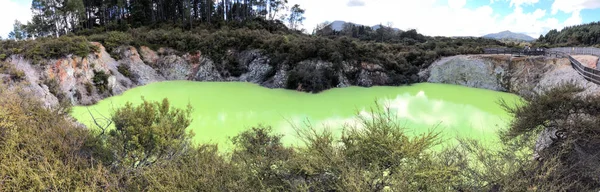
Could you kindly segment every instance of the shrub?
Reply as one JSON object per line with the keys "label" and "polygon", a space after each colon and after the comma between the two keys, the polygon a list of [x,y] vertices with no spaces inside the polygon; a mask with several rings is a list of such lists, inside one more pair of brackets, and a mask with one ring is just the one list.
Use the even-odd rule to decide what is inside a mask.
{"label": "shrub", "polygon": [[144,100],[143,103],[135,107],[130,103],[119,109],[111,117],[116,129],[110,130],[108,140],[112,151],[117,155],[115,158],[117,165],[131,169],[135,169],[152,165],[157,162],[166,161],[180,155],[185,148],[190,145],[190,141],[193,133],[185,131],[191,121],[190,115],[192,110],[191,106],[184,110],[171,107],[168,100],[166,98],[161,102],[151,102]]}
{"label": "shrub", "polygon": [[4,54],[5,56],[16,55],[21,55],[33,61],[33,63],[38,63],[44,59],[54,59],[66,56],[72,54],[82,57],[85,57],[89,54],[98,50],[97,47],[89,43],[85,37],[77,36],[62,36],[58,38],[48,37],[39,38],[35,40],[16,41],[10,40],[0,41],[0,54]]}
{"label": "shrub", "polygon": [[87,82],[83,84],[85,85],[84,86],[86,90],[86,92],[89,94],[87,95],[91,95],[93,92],[94,87],[92,83],[88,82]]}
{"label": "shrub", "polygon": [[66,102],[68,98],[67,99],[67,95],[63,92],[57,79],[53,78],[45,80],[44,84],[48,87],[50,93],[57,97],[57,98],[59,101],[60,102]]}
{"label": "shrub", "polygon": [[47,108],[38,99],[31,96],[32,94],[17,87],[14,92],[4,88],[0,89],[0,150],[0,174],[2,190],[13,191],[44,191],[48,190],[65,191],[83,191],[116,190],[115,180],[106,168],[93,159],[84,156],[89,152],[82,147],[82,141],[86,140],[88,135],[88,129],[77,127],[67,118],[68,114],[61,108],[57,107]]}
{"label": "shrub", "polygon": [[566,84],[526,97],[527,104],[523,105],[506,107],[515,117],[509,129],[502,133],[502,137],[506,142],[519,143],[524,143],[532,138],[542,137],[550,140],[547,147],[536,147],[537,164],[522,172],[519,179],[526,180],[532,178],[537,178],[528,182],[530,186],[543,191],[595,191],[600,189],[600,179],[594,175],[600,174],[600,165],[598,159],[600,152],[597,147],[600,143],[600,109],[600,96],[581,96],[577,94],[585,89],[570,84]]}
{"label": "shrub", "polygon": [[9,63],[0,61],[0,73],[4,73],[9,75],[11,80],[16,81],[20,81],[25,79],[25,75],[24,71],[16,69],[15,66]]}
{"label": "shrub", "polygon": [[[108,87],[108,77],[110,76],[103,71],[98,71],[94,70],[94,77],[92,78],[92,82],[93,82],[95,87],[98,89],[99,93],[103,94],[104,93],[107,91],[110,91]],[[91,93],[90,91],[89,93]]]}
{"label": "shrub", "polygon": [[112,53],[117,47],[130,45],[133,39],[133,38],[130,33],[126,33],[118,31],[111,31],[104,34],[98,34],[90,36],[90,39],[93,41],[101,42],[109,53]]}
{"label": "shrub", "polygon": [[300,64],[290,71],[286,84],[286,88],[291,89],[295,89],[303,91],[313,91],[317,92],[325,90],[334,87],[336,87],[339,82],[338,78],[335,71],[330,67],[325,66],[319,67],[315,64],[310,62],[306,62]]}
{"label": "shrub", "polygon": [[133,77],[133,76],[130,71],[130,67],[127,65],[122,64],[117,67],[118,72],[122,74],[124,76],[130,79],[134,78]]}

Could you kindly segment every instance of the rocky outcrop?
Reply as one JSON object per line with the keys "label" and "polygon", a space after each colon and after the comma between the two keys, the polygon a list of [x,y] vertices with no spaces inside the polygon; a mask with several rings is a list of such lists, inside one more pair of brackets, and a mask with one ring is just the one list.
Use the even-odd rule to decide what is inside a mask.
{"label": "rocky outcrop", "polygon": [[26,76],[27,86],[35,94],[39,95],[47,105],[56,105],[61,100],[69,101],[75,104],[92,104],[112,94],[119,94],[129,88],[131,84],[128,79],[119,74],[110,76],[103,82],[105,87],[111,92],[107,93],[101,92],[93,88],[95,86],[94,79],[97,73],[116,74],[117,68],[117,62],[98,44],[101,48],[98,53],[91,54],[86,57],[69,56],[59,59],[55,59],[43,61],[39,65],[34,65],[21,57],[15,56],[8,59],[8,62],[16,66],[16,68],[25,72]]}
{"label": "rocky outcrop", "polygon": [[494,62],[494,60],[482,58],[477,56],[462,56],[457,56],[444,58],[437,62],[431,65],[428,80],[429,82],[453,84],[499,91],[507,91],[508,89],[504,81],[508,71],[508,62]]}
{"label": "rocky outcrop", "polygon": [[[170,80],[216,81],[238,81],[255,83],[268,88],[288,88],[307,91],[314,88],[323,89],[355,85],[366,87],[381,85],[393,85],[416,81],[406,79],[420,79],[427,82],[446,83],[516,93],[522,95],[528,94],[569,81],[587,88],[587,93],[597,93],[599,87],[585,80],[573,70],[566,59],[539,57],[515,57],[499,55],[465,55],[442,58],[419,73],[419,77],[410,77],[398,76],[376,63],[346,61],[337,64],[318,60],[308,60],[293,64],[285,63],[272,63],[271,59],[258,50],[228,51],[228,60],[216,62],[198,52],[194,53],[181,53],[171,49],[162,48],[155,51],[147,47],[135,48],[127,45],[116,49],[110,54],[100,44],[94,43],[100,47],[99,52],[83,57],[69,55],[59,59],[42,60],[37,66],[15,55],[6,60],[25,73],[28,89],[32,90],[49,105],[55,105],[60,100],[65,100],[74,104],[89,105],[111,95],[117,95],[131,88],[155,82]],[[59,85],[54,87],[53,81]],[[290,76],[296,76],[291,81]],[[299,73],[303,78],[298,79]]]}
{"label": "rocky outcrop", "polygon": [[248,51],[242,52],[239,56],[239,62],[242,66],[248,70],[248,72],[241,75],[237,81],[256,83],[260,83],[263,82],[265,77],[269,75],[267,74],[272,71],[274,67],[269,64],[270,60],[266,57],[261,55],[259,51],[254,50],[252,51]]}
{"label": "rocky outcrop", "polygon": [[571,67],[568,59],[562,58],[554,58],[538,56],[532,57],[513,57],[509,55],[461,55],[450,57],[442,58],[420,73],[421,79],[427,79],[428,82],[453,84],[466,86],[514,93],[522,96],[545,90],[567,82],[571,82],[587,89],[584,94],[596,94],[600,90],[599,86],[586,80]]}
{"label": "rocky outcrop", "polygon": [[[131,88],[156,82],[172,80],[215,81],[238,81],[255,83],[268,88],[277,88],[296,87],[288,82],[292,73],[301,73],[310,74],[312,78],[303,78],[302,82],[298,82],[298,90],[307,91],[316,87],[321,90],[336,87],[344,87],[354,85],[369,87],[373,86],[394,84],[390,72],[385,71],[380,65],[369,63],[345,62],[336,65],[332,63],[318,60],[308,60],[292,64],[286,62],[280,63],[274,63],[259,50],[252,50],[240,51],[230,50],[227,54],[228,59],[221,61],[214,61],[198,52],[194,53],[182,53],[166,48],[161,48],[155,51],[147,47],[138,47],[124,46],[114,49],[110,54],[100,43],[93,43],[100,48],[98,52],[82,57],[71,55],[58,59],[41,60],[40,64],[35,65],[19,56],[13,56],[6,61],[25,72],[28,88],[40,97],[45,99],[46,105],[55,105],[62,101],[66,101],[76,105],[89,105],[112,95],[117,95]],[[325,81],[327,85],[319,85]]]}
{"label": "rocky outcrop", "polygon": [[58,99],[50,92],[49,88],[45,84],[41,83],[41,73],[38,73],[38,71],[42,71],[41,67],[32,65],[30,62],[19,57],[14,56],[8,59],[11,63],[15,65],[16,69],[23,71],[25,75],[24,85],[24,89],[29,92],[33,94],[34,97],[38,98],[47,106],[54,106],[59,103]]}

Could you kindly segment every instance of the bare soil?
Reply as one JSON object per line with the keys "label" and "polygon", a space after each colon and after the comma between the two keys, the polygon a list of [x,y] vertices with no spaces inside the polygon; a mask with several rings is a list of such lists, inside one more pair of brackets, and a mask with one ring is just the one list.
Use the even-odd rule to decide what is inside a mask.
{"label": "bare soil", "polygon": [[585,66],[591,68],[596,69],[597,67],[596,68],[599,59],[597,56],[587,55],[573,55],[572,57],[580,62]]}

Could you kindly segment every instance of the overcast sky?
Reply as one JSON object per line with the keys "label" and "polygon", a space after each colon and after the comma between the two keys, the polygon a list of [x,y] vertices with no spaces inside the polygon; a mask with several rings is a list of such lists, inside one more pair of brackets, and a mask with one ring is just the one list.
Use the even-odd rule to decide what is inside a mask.
{"label": "overcast sky", "polygon": [[[565,26],[587,23],[600,20],[600,0],[289,0],[291,4],[299,4],[306,9],[304,28],[310,31],[319,23],[326,21],[342,20],[367,25],[371,25],[392,23],[394,27],[402,29],[416,29],[421,33],[428,35],[453,36],[478,36],[507,30],[524,33],[536,38],[541,34],[545,34],[549,29],[561,29]],[[31,18],[30,5],[32,0],[0,0],[0,36],[6,38],[8,33],[12,30],[12,25],[15,19],[25,22]]]}

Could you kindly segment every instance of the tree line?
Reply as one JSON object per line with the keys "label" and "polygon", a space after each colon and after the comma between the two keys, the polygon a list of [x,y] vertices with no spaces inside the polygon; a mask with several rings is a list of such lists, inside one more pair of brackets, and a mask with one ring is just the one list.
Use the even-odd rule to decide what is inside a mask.
{"label": "tree line", "polygon": [[589,46],[600,45],[600,22],[593,22],[586,24],[578,25],[567,27],[559,31],[555,29],[551,30],[545,35],[541,35],[536,43],[548,46],[550,45],[561,46]]}
{"label": "tree line", "polygon": [[163,24],[174,24],[188,28],[194,27],[194,25],[207,24],[239,23],[258,18],[270,21],[285,23],[292,29],[298,29],[304,19],[303,15],[305,10],[297,4],[289,7],[288,0],[161,0],[33,0],[31,8],[33,14],[32,19],[25,24],[15,20],[14,29],[9,35],[9,39],[19,39],[49,36],[59,36],[83,30],[103,27],[108,30],[119,29],[125,29]]}

